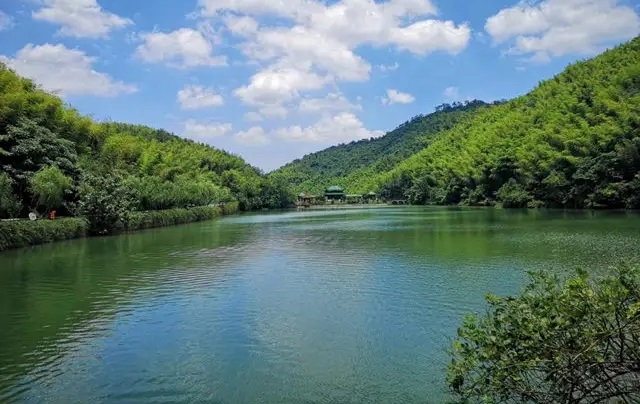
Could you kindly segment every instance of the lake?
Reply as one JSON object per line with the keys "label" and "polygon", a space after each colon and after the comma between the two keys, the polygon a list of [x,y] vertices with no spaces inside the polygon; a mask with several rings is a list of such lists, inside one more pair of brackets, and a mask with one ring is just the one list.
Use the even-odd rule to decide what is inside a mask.
{"label": "lake", "polygon": [[579,266],[600,273],[617,261],[640,259],[640,214],[619,212],[514,211],[495,209],[393,207],[385,208],[269,213],[231,216],[217,220],[112,237],[77,240],[0,253],[0,402],[77,403],[97,402],[326,403],[438,403],[444,399],[445,350],[465,313],[483,312],[485,293],[517,294],[529,269],[549,269],[560,272]]}

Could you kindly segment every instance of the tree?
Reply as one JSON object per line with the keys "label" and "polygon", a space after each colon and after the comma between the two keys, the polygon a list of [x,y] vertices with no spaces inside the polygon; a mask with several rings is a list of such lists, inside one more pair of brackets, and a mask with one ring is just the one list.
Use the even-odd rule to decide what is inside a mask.
{"label": "tree", "polygon": [[541,272],[530,274],[530,281],[520,296],[503,298],[488,296],[489,311],[482,317],[468,315],[465,319],[451,348],[452,360],[447,369],[447,383],[457,402],[514,403],[571,403],[640,402],[640,268],[621,264],[611,273],[598,280],[591,280],[586,272],[578,271],[563,282],[557,276]]}
{"label": "tree", "polygon": [[71,178],[64,175],[58,167],[54,166],[46,166],[41,169],[30,178],[29,183],[29,191],[33,195],[34,201],[38,207],[42,207],[47,211],[61,206],[64,200],[65,192],[70,189],[72,182]]}
{"label": "tree", "polygon": [[14,193],[12,188],[13,182],[9,176],[5,173],[0,173],[0,218],[12,218],[17,216],[20,212],[22,207],[20,201]]}
{"label": "tree", "polygon": [[28,188],[31,176],[43,167],[54,165],[58,167],[66,174],[72,174],[75,170],[74,164],[77,158],[73,143],[60,137],[49,129],[28,118],[24,117],[19,119],[15,126],[8,126],[6,134],[0,134],[0,150],[4,151],[0,155],[0,164],[3,170],[7,172],[15,183],[15,189],[20,196],[27,200],[23,195],[23,191]]}

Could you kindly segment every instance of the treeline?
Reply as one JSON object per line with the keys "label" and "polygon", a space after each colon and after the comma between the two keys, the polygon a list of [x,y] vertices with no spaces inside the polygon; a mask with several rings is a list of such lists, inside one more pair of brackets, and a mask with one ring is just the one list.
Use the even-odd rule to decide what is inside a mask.
{"label": "treeline", "polygon": [[499,203],[507,207],[640,208],[640,37],[590,60],[574,64],[553,79],[542,83],[529,94],[501,105],[479,111],[473,118],[437,136],[432,143],[388,173],[379,174],[376,179],[383,196],[408,198],[412,203],[491,205]]}
{"label": "treeline", "polygon": [[236,203],[241,210],[288,206],[291,199],[287,185],[267,177],[238,157],[206,145],[183,139],[165,131],[138,125],[94,121],[63,104],[59,98],[39,89],[32,81],[20,77],[0,63],[0,201],[0,218],[26,217],[29,212],[35,211],[44,214],[52,210],[66,216],[88,217],[92,233],[108,233],[126,225],[127,218],[134,212]]}
{"label": "treeline", "polygon": [[476,112],[491,106],[481,101],[475,100],[441,105],[437,107],[435,112],[427,115],[419,115],[403,123],[383,137],[362,140],[330,147],[324,150],[307,155],[288,164],[272,173],[269,177],[290,183],[296,193],[303,192],[320,193],[329,185],[341,185],[351,192],[368,192],[377,188],[378,184],[372,181],[378,174],[391,170],[404,160],[428,146],[436,135],[451,128],[467,119]]}
{"label": "treeline", "polygon": [[405,199],[414,204],[450,204],[515,207],[610,208],[640,208],[640,37],[592,59],[574,64],[552,79],[544,82],[527,95],[508,101],[502,100],[489,105],[479,101],[439,105],[431,115],[415,117],[381,138],[335,146],[295,161],[274,172],[270,177],[291,183],[295,191],[317,193],[329,185],[337,184],[352,192],[377,191],[385,199]]}

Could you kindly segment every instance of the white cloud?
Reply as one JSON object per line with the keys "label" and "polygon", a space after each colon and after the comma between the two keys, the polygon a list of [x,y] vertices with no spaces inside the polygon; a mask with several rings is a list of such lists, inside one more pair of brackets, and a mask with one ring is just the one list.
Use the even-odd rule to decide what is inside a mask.
{"label": "white cloud", "polygon": [[611,43],[632,38],[640,33],[640,18],[632,8],[620,5],[617,0],[547,0],[534,4],[522,3],[516,6],[504,9],[486,21],[485,28],[495,42],[499,44],[512,40],[510,54],[531,55],[534,60],[545,61],[551,57],[572,54],[587,54],[592,53]]}
{"label": "white cloud", "polygon": [[469,27],[464,24],[457,27],[452,21],[425,20],[417,22],[409,26],[402,28],[396,28],[391,30],[390,37],[391,42],[396,44],[399,49],[407,50],[416,54],[425,55],[435,51],[445,51],[451,54],[456,54],[462,51],[467,45],[470,39],[471,31]]}
{"label": "white cloud", "polygon": [[458,87],[447,87],[443,92],[444,97],[451,101],[458,100],[460,97],[460,92]]}
{"label": "white cloud", "polygon": [[265,105],[259,109],[260,115],[265,118],[278,118],[283,119],[287,117],[288,113],[288,109],[281,105]]}
{"label": "white cloud", "polygon": [[228,30],[234,34],[234,35],[243,37],[248,36],[257,32],[258,30],[258,25],[257,21],[250,17],[246,16],[226,16],[225,20],[225,24]]}
{"label": "white cloud", "polygon": [[326,72],[341,80],[354,81],[360,81],[365,80],[369,77],[370,67],[366,61],[352,52],[344,43],[324,34],[299,26],[288,29],[268,29],[260,30],[254,39],[246,44],[243,49],[246,55],[257,60],[279,60],[282,65],[298,64],[312,66],[321,71]]}
{"label": "white cloud", "polygon": [[64,95],[80,95],[113,96],[130,93],[137,91],[136,86],[115,80],[105,73],[100,73],[92,68],[96,58],[87,55],[80,50],[67,48],[60,44],[56,45],[46,44],[39,46],[28,44],[18,52],[13,59],[0,55],[0,60],[23,76],[33,79],[45,89],[49,91],[59,92]]}
{"label": "white cloud", "polygon": [[[240,47],[244,54],[254,63],[268,66],[253,77],[249,85],[238,90],[237,94],[247,103],[255,105],[254,97],[244,93],[246,88],[253,89],[259,77],[271,75],[275,68],[291,68],[317,78],[313,83],[367,81],[370,75],[371,65],[355,51],[363,45],[379,47],[388,46],[420,55],[426,55],[437,50],[455,54],[466,47],[470,39],[471,31],[467,25],[427,17],[437,14],[437,10],[430,0],[389,0],[385,2],[372,0],[341,0],[331,4],[318,0],[282,0],[274,1],[252,0],[199,0],[200,16],[218,17],[224,20],[229,30],[237,36],[246,38]],[[283,99],[290,101],[300,97],[304,92],[317,89],[317,85],[309,86],[303,81],[295,80],[284,92],[279,99],[280,106]],[[275,21],[269,26],[259,26],[253,18],[268,17],[262,21]],[[398,68],[398,63],[388,66],[388,72]]]}
{"label": "white cloud", "polygon": [[313,29],[339,39],[343,42],[355,46],[366,43],[381,44],[397,44],[404,41],[401,37],[393,38],[393,31],[405,28],[404,22],[411,17],[418,17],[435,14],[437,10],[429,0],[394,0],[377,3],[372,0],[343,0],[315,12],[311,15],[309,25]]}
{"label": "white cloud", "polygon": [[14,27],[14,23],[13,19],[14,18],[0,10],[0,31],[8,30]]}
{"label": "white cloud", "polygon": [[373,137],[378,137],[385,133],[381,131],[371,131],[365,128],[361,121],[353,114],[348,112],[344,112],[333,116],[325,116],[315,123],[307,127],[293,126],[278,129],[273,132],[276,137],[288,142],[303,142],[328,144],[343,143]]}
{"label": "white cloud", "polygon": [[320,98],[305,98],[301,100],[298,107],[299,111],[307,113],[322,113],[330,111],[362,110],[360,105],[352,104],[342,93],[337,92],[328,94],[324,97]]}
{"label": "white cloud", "polygon": [[206,143],[212,138],[223,136],[231,132],[232,130],[232,124],[228,123],[221,123],[201,122],[193,120],[187,120],[184,124],[183,134],[189,138]]}
{"label": "white cloud", "polygon": [[301,69],[290,67],[272,67],[259,72],[251,77],[249,85],[236,89],[233,93],[242,100],[245,104],[267,106],[280,105],[297,97],[300,91],[309,90],[316,90],[321,88],[327,83],[327,79],[313,73]]}
{"label": "white cloud", "polygon": [[133,23],[130,19],[121,17],[117,15],[103,10],[96,0],[42,0],[43,7],[33,13],[33,18],[39,20],[61,25],[62,26],[58,32],[61,35],[66,36],[90,38],[102,38],[107,37],[112,30],[123,28]]}
{"label": "white cloud", "polygon": [[200,86],[186,86],[178,92],[177,97],[182,109],[189,110],[220,106],[224,104],[224,100],[222,96],[216,93],[213,89]]}
{"label": "white cloud", "polygon": [[262,127],[254,126],[246,131],[242,131],[235,134],[235,139],[239,142],[246,145],[257,146],[264,145],[270,143],[270,139],[266,135]]}
{"label": "white cloud", "polygon": [[382,103],[386,105],[397,104],[409,104],[415,102],[415,97],[408,93],[403,93],[398,91],[394,89],[387,89],[387,97],[382,97]]}
{"label": "white cloud", "polygon": [[200,31],[187,28],[182,28],[175,31],[168,33],[155,32],[142,34],[141,37],[144,41],[136,50],[136,56],[145,61],[151,63],[157,63],[162,62],[167,64],[172,67],[189,68],[203,66],[221,66],[226,65],[226,57],[222,56],[213,56],[213,46]]}
{"label": "white cloud", "polygon": [[239,13],[257,16],[258,15],[263,15],[281,17],[298,20],[310,14],[313,10],[321,7],[316,1],[310,0],[289,0],[285,1],[281,0],[270,1],[260,0],[199,0],[200,11],[200,15],[206,17],[213,17],[224,11],[233,11]]}
{"label": "white cloud", "polygon": [[382,72],[389,72],[397,70],[400,66],[396,61],[395,63],[388,65],[381,64],[376,67]]}

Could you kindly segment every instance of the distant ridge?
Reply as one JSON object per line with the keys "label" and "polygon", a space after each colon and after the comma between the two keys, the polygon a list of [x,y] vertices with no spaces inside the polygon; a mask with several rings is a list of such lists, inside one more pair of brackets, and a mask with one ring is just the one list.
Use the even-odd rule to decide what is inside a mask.
{"label": "distant ridge", "polygon": [[481,101],[475,100],[462,103],[444,104],[437,107],[435,112],[427,115],[419,115],[402,124],[382,137],[362,140],[330,147],[324,150],[304,156],[276,170],[271,175],[290,184],[296,192],[305,192],[318,193],[328,186],[338,184],[348,188],[349,192],[368,192],[371,185],[369,181],[373,176],[394,168],[397,164],[426,147],[438,133],[452,128],[457,124],[468,118],[477,111],[486,108],[491,105]]}
{"label": "distant ridge", "polygon": [[[528,94],[489,108],[482,103],[415,118],[380,139],[333,147],[288,164],[273,174],[289,181],[294,188],[314,190],[329,183],[336,183],[354,191],[373,190],[388,198],[401,198],[416,204],[500,205],[508,207],[635,208],[640,208],[640,38],[636,38],[592,59],[571,65],[560,74],[542,83]],[[398,151],[390,144],[395,142],[400,145]]]}

